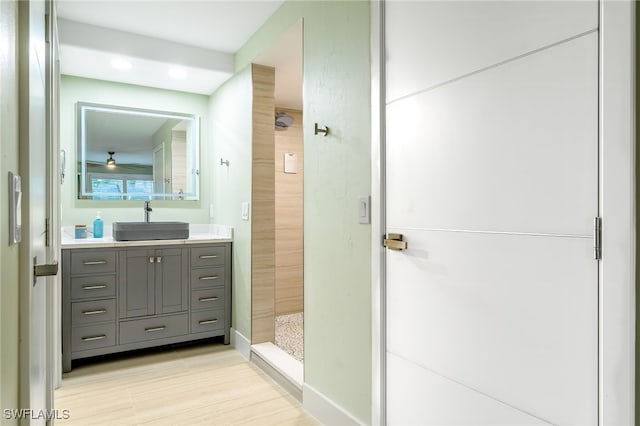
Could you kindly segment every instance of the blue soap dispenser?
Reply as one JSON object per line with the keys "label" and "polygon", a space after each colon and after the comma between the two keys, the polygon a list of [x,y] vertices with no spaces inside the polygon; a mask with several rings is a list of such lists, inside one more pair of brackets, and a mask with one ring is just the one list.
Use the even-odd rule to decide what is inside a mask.
{"label": "blue soap dispenser", "polygon": [[93,222],[93,237],[96,238],[102,238],[103,236],[103,227],[104,223],[102,218],[101,217],[101,212],[98,211],[95,219]]}

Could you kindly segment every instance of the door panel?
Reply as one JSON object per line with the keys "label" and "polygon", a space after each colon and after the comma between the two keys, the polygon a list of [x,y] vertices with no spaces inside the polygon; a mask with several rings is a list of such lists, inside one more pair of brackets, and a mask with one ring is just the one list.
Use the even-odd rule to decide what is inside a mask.
{"label": "door panel", "polygon": [[398,390],[389,395],[389,405],[396,408],[390,414],[388,423],[394,425],[443,425],[447,424],[466,425],[506,426],[543,425],[548,425],[548,423],[522,412],[460,384],[445,378],[427,369],[415,369],[411,363],[393,354],[389,354],[387,360],[387,367],[395,372],[388,379],[388,387]]}
{"label": "door panel", "polygon": [[404,234],[409,249],[399,252],[386,250],[387,421],[391,424],[596,424],[598,419],[598,264],[593,258],[593,218],[598,215],[598,47],[597,2],[388,2],[385,9],[386,83],[386,232]]}
{"label": "door panel", "polygon": [[155,251],[157,261],[155,278],[156,282],[156,314],[186,311],[188,308],[188,266],[189,258],[187,249],[164,249]]}
{"label": "door panel", "polygon": [[120,307],[120,318],[129,318],[155,314],[155,259],[155,250],[144,250],[128,249],[119,252],[119,264]]}
{"label": "door panel", "polygon": [[597,302],[597,264],[592,258],[593,242],[591,238],[565,238],[483,233],[420,231],[389,229],[389,233],[403,231],[409,244],[409,251],[389,253],[387,278],[390,285],[387,301],[388,327],[387,346],[388,352],[414,363],[417,375],[426,369],[502,402],[556,424],[588,424],[597,414]]}
{"label": "door panel", "polygon": [[392,149],[388,151],[387,179],[390,187],[403,187],[403,182],[420,182],[420,185],[404,185],[404,191],[388,191],[388,225],[412,227],[590,235],[597,206],[597,107],[598,97],[597,34],[593,33],[580,38],[436,89],[391,104],[387,111],[387,128]]}
{"label": "door panel", "polygon": [[387,101],[391,101],[526,53],[594,29],[598,27],[598,2],[594,0],[580,1],[395,1],[387,2],[386,13],[386,45],[388,53],[387,71]]}

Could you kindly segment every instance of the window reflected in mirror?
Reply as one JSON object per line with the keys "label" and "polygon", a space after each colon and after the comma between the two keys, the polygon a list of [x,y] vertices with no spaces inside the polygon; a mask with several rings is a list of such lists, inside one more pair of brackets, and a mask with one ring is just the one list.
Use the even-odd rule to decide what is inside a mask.
{"label": "window reflected in mirror", "polygon": [[194,115],[78,102],[77,106],[78,176],[78,198],[93,200],[198,200],[199,194],[198,164],[199,148],[199,118]]}

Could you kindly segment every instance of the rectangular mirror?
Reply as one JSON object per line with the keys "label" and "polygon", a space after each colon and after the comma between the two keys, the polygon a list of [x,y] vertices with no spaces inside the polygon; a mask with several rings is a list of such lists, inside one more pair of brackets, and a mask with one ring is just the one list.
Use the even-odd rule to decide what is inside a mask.
{"label": "rectangular mirror", "polygon": [[199,200],[199,117],[193,115],[77,102],[78,199],[101,200]]}

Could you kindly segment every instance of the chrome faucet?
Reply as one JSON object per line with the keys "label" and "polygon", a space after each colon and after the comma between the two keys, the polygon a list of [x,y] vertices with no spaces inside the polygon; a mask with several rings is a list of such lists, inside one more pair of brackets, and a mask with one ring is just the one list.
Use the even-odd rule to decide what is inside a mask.
{"label": "chrome faucet", "polygon": [[145,222],[149,222],[150,221],[150,217],[149,213],[153,210],[152,209],[150,206],[150,201],[145,201],[144,206]]}

